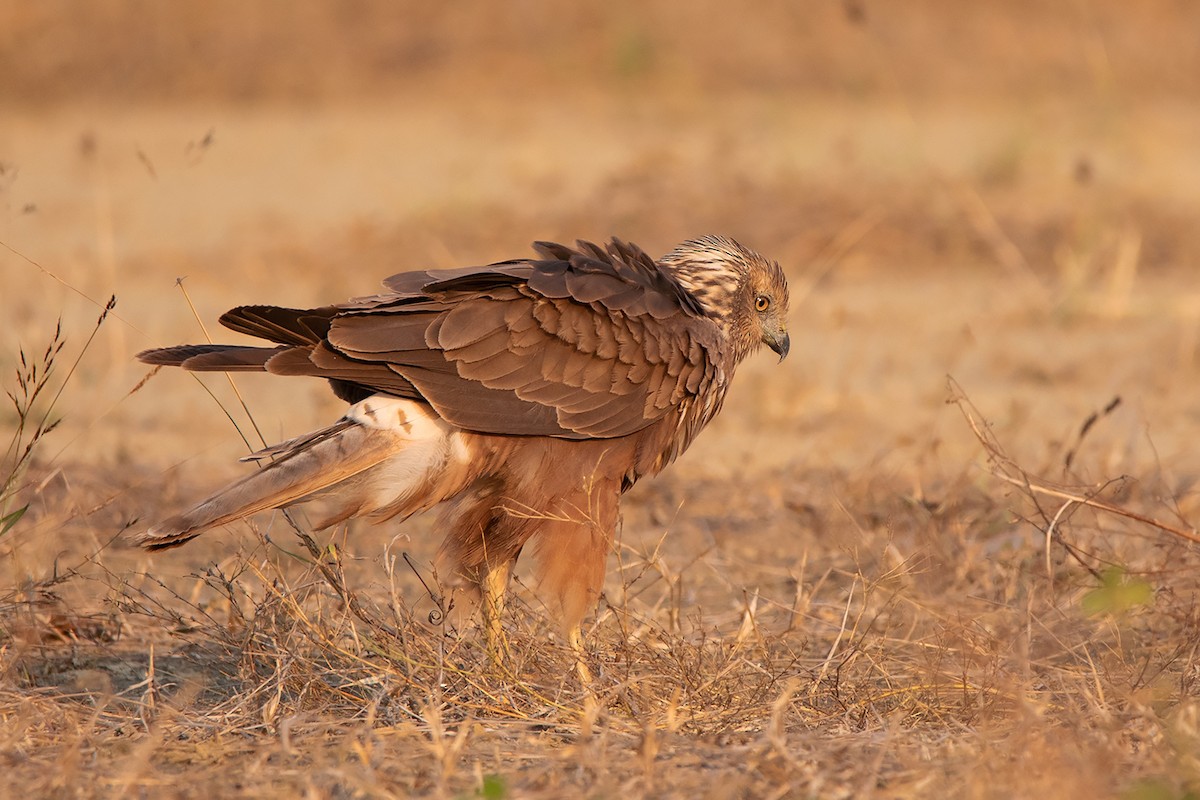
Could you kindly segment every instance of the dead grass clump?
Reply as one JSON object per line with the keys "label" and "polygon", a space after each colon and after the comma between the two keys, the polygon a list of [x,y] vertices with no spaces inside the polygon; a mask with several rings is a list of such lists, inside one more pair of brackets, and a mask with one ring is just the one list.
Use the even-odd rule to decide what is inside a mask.
{"label": "dead grass clump", "polygon": [[[400,565],[385,588],[348,586],[340,549],[326,545],[302,557],[266,544],[228,558],[175,589],[146,575],[104,572],[84,578],[104,587],[117,624],[106,637],[79,623],[39,640],[7,640],[0,709],[17,779],[46,790],[92,781],[109,788],[162,792],[184,780],[224,794],[364,792],[449,796],[500,790],[545,797],[598,792],[653,796],[710,793],[714,776],[742,795],[860,796],[864,790],[908,797],[970,788],[979,796],[1084,790],[1101,793],[1142,780],[1180,786],[1197,642],[1190,553],[1147,536],[1143,524],[1093,507],[1059,520],[1050,570],[1022,494],[1000,503],[967,475],[929,486],[921,499],[899,483],[829,475],[830,493],[801,513],[782,502],[754,518],[765,537],[802,536],[786,564],[741,559],[737,544],[680,560],[677,540],[695,541],[686,528],[644,546],[632,535],[586,641],[594,682],[582,687],[574,674],[574,657],[550,628],[534,594],[518,584],[505,626],[510,658],[493,667],[471,622],[454,625],[454,613],[431,616]],[[858,541],[853,549],[804,540],[796,520],[815,518],[832,541]],[[1087,563],[1118,562],[1124,571],[1105,585],[1067,547]],[[745,590],[734,597],[706,578],[714,568]],[[1132,507],[1155,507],[1153,495],[1130,490],[1122,499]],[[1083,600],[1105,592],[1133,600],[1100,608]],[[1132,579],[1151,583],[1152,597],[1127,591]]]}
{"label": "dead grass clump", "polygon": [[616,565],[586,639],[592,682],[579,683],[574,655],[552,628],[535,592],[517,581],[504,623],[508,657],[493,665],[470,613],[436,585],[416,541],[411,555],[366,530],[343,529],[319,540],[286,514],[256,528],[251,544],[216,543],[191,575],[180,577],[111,539],[121,488],[98,481],[87,511],[56,501],[48,481],[5,543],[13,551],[33,533],[92,543],[73,561],[48,566],[0,597],[0,751],[10,781],[32,795],[59,794],[465,796],[1029,796],[1101,796],[1146,790],[1182,797],[1200,783],[1194,753],[1200,619],[1194,530],[1189,524],[1188,479],[1145,468],[1137,478],[1104,475],[1085,444],[1106,434],[1103,409],[1029,470],[1008,453],[991,426],[955,386],[952,397],[980,442],[990,470],[908,477],[875,470],[843,474],[796,458],[764,474],[750,468],[719,479],[672,473],[630,496]]}

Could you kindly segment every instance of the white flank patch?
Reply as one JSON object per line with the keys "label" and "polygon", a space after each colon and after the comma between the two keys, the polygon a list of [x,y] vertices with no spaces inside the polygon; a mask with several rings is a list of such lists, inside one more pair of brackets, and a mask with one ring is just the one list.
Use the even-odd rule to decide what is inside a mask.
{"label": "white flank patch", "polygon": [[[469,456],[457,429],[436,415],[429,406],[410,400],[382,395],[373,395],[347,409],[346,417],[366,427],[387,432],[406,442],[401,451],[369,471],[367,484],[368,500],[364,513],[387,508],[391,510],[414,501],[419,505],[439,502],[441,497],[418,497],[417,493],[438,495],[436,488],[449,465],[466,460]],[[406,515],[416,508],[400,511]]]}
{"label": "white flank patch", "polygon": [[375,394],[350,407],[346,413],[346,417],[366,427],[393,431],[403,438],[416,441],[444,437],[454,428],[436,415],[429,406],[412,400]]}

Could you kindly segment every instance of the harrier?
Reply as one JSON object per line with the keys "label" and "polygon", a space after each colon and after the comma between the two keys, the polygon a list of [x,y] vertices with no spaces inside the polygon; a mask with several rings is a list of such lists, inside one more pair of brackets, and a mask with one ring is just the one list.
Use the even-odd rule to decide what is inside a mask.
{"label": "harrier", "polygon": [[190,509],[149,529],[136,540],[148,549],[174,548],[208,529],[263,511],[333,494],[338,502],[319,528],[362,516],[378,521],[411,515],[444,503],[443,540],[436,562],[441,581],[481,599],[490,647],[498,636],[504,596],[516,558],[528,544],[534,550],[539,589],[556,606],[572,646],[579,648],[581,620],[598,599],[622,494],[644,476],[656,474],[683,452],[721,408],[737,365],[764,343],[783,359],[789,350],[787,282],[779,265],[726,237],[708,236],[683,243],[657,262],[636,246],[614,239],[608,245],[535,243],[536,257],[460,269],[405,272],[385,280],[386,293],[305,311],[264,305],[234,308],[219,320],[229,329],[273,342],[273,346],[202,344],[148,350],[137,356],[142,362],[200,371],[254,371],[325,378],[350,408],[335,424],[249,456],[261,467]]}

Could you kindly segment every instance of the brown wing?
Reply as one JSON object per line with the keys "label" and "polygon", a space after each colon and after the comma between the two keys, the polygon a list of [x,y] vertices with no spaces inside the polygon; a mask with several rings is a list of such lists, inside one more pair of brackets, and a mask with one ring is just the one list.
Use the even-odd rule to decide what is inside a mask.
{"label": "brown wing", "polygon": [[[422,287],[423,294],[444,307],[419,311],[412,305],[383,306],[337,316],[326,338],[332,348],[355,361],[383,361],[405,378],[450,422],[467,429],[492,433],[549,435],[570,438],[614,437],[633,433],[660,418],[689,395],[700,394],[715,378],[716,328],[684,290],[640,250],[616,242],[606,250],[581,242],[578,251],[547,243],[538,245],[546,260],[502,263],[485,270],[458,270]],[[396,276],[387,285],[403,290],[407,276]]]}
{"label": "brown wing", "polygon": [[[640,249],[615,240],[605,249],[580,241],[577,250],[546,242],[535,245],[544,259],[504,262],[487,267],[399,274],[384,281],[391,293],[312,311],[258,307],[236,308],[221,318],[225,326],[279,343],[282,348],[262,348],[258,360],[269,373],[323,376],[352,386],[428,401],[442,417],[461,428],[488,433],[585,438],[622,436],[642,429],[721,378],[717,372],[720,342],[716,327],[684,289]],[[179,362],[189,368],[218,369],[219,356],[206,351]],[[254,362],[255,356],[242,348],[230,362]]]}

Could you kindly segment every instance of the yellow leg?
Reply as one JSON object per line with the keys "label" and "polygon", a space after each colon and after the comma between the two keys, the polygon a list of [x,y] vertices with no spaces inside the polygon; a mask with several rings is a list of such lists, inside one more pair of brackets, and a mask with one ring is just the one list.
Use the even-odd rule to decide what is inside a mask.
{"label": "yellow leg", "polygon": [[583,647],[581,629],[579,624],[575,624],[568,632],[568,643],[575,656],[576,662],[576,670],[582,683],[586,686],[592,683],[593,677],[589,668],[586,662],[586,654]]}
{"label": "yellow leg", "polygon": [[505,599],[512,567],[510,562],[504,566],[495,568],[487,572],[481,582],[481,610],[483,615],[485,639],[489,659],[493,666],[498,666],[506,660],[509,654],[507,642],[503,632],[502,621]]}

